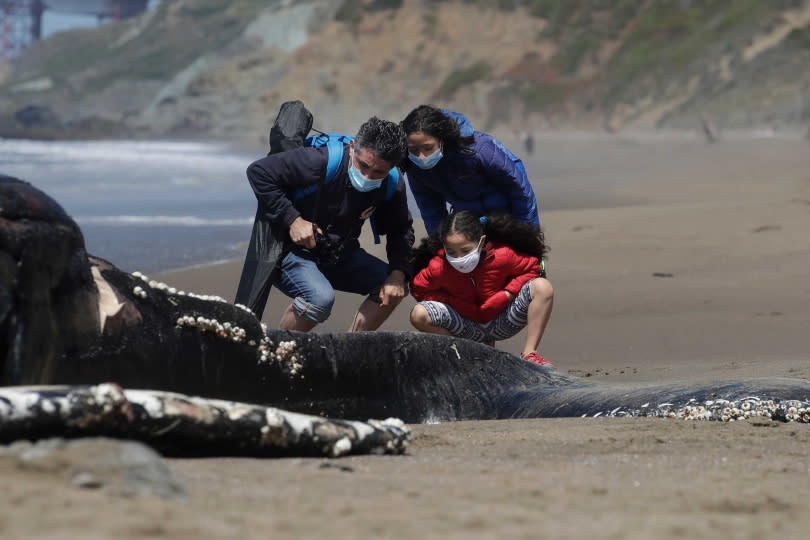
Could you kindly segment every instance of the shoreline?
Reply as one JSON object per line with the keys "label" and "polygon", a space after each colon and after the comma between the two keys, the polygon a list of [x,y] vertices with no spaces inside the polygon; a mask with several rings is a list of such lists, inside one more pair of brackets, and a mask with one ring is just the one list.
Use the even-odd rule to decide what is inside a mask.
{"label": "shoreline", "polygon": [[[116,142],[131,141],[154,142],[186,142],[224,144],[231,150],[237,152],[255,152],[260,155],[267,150],[268,144],[266,140],[243,139],[204,133],[165,134],[121,133],[103,131],[71,136],[46,135],[37,131],[27,131],[13,132],[0,130],[0,140],[48,142]],[[614,130],[557,127],[523,130],[524,134],[529,131],[536,139],[545,140],[591,141],[610,140],[629,142],[675,142],[679,141],[707,143],[706,136],[699,128],[689,129],[635,127]],[[709,144],[718,144],[751,140],[807,140],[810,129],[799,124],[775,127],[771,125],[765,124],[744,129],[740,128],[717,129],[717,140]],[[517,154],[521,153],[521,137],[516,136],[516,131],[497,127],[491,134],[505,143]],[[58,135],[67,135],[67,131]]]}

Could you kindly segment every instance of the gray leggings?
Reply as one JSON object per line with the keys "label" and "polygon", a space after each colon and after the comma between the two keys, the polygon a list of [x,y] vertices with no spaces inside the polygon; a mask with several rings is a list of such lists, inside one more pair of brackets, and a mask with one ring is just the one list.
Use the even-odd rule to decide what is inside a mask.
{"label": "gray leggings", "polygon": [[462,316],[452,307],[446,303],[434,301],[427,301],[419,302],[428,312],[433,326],[446,329],[454,336],[479,342],[490,341],[500,341],[510,338],[520,332],[527,325],[528,307],[532,299],[531,280],[523,285],[516,298],[494,319],[486,323],[480,323]]}

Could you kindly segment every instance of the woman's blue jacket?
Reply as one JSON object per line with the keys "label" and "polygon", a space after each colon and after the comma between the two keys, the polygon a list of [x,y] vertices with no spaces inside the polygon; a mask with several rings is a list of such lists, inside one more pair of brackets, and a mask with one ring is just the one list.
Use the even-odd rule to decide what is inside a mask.
{"label": "woman's blue jacket", "polygon": [[443,110],[445,114],[452,117],[460,124],[462,135],[474,134],[474,142],[468,149],[446,151],[443,157],[432,169],[424,170],[411,163],[406,164],[408,183],[428,233],[432,233],[447,214],[449,205],[450,211],[469,210],[481,215],[496,213],[510,213],[518,219],[540,226],[536,199],[521,161],[499,141],[486,133],[474,131],[468,120],[461,114]]}

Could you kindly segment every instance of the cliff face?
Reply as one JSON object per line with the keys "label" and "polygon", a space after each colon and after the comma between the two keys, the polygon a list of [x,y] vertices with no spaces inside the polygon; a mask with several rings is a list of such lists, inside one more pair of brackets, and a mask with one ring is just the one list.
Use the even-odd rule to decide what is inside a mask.
{"label": "cliff face", "polygon": [[397,121],[420,102],[463,110],[480,129],[570,127],[589,129],[620,129],[628,126],[695,128],[703,117],[721,127],[789,126],[804,129],[810,117],[810,0],[741,0],[729,3],[698,0],[347,0],[167,0],[140,17],[85,30],[62,33],[35,44],[12,64],[0,65],[0,134],[22,136],[193,136],[258,141],[264,138],[281,101],[301,98],[314,113],[316,128],[352,131],[372,114]]}

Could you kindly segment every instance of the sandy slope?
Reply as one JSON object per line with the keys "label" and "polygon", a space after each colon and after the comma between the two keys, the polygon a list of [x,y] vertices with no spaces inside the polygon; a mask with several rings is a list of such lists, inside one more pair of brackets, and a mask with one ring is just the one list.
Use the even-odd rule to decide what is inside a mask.
{"label": "sandy slope", "polygon": [[[185,503],[151,499],[126,500],[66,487],[62,478],[0,466],[7,487],[0,496],[0,535],[5,538],[271,537],[404,538],[418,537],[679,538],[806,538],[810,523],[810,426],[767,422],[701,423],[659,419],[576,419],[470,422],[414,427],[416,437],[407,456],[359,456],[328,462],[318,459],[253,460],[245,459],[169,460],[191,497]],[[562,371],[604,380],[645,381],[763,376],[810,377],[810,163],[807,142],[795,137],[755,138],[729,135],[713,146],[686,135],[639,134],[604,136],[565,134],[539,136],[534,156],[524,156],[541,203],[543,221],[552,248],[548,268],[556,291],[555,310],[541,350]],[[238,262],[159,276],[176,287],[232,298],[241,267]],[[344,330],[357,303],[354,297],[340,296],[334,315],[320,331]],[[390,329],[406,329],[410,298],[384,326]],[[275,291],[264,320],[274,326],[285,303]],[[498,346],[518,353],[521,336]]]}

